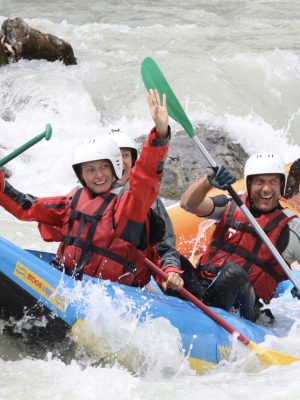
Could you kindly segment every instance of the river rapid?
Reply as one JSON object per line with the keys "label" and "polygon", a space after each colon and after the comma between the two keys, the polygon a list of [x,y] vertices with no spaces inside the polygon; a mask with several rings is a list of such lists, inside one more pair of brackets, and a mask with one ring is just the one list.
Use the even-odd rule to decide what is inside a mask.
{"label": "river rapid", "polygon": [[[146,56],[152,56],[160,66],[192,122],[227,131],[231,140],[239,142],[250,155],[259,150],[279,152],[288,163],[300,157],[300,50],[299,43],[300,21],[300,1],[220,0],[190,0],[181,3],[168,0],[86,1],[0,0],[0,23],[12,15],[21,17],[33,28],[59,36],[72,45],[78,65],[65,67],[61,62],[50,63],[42,60],[22,61],[0,68],[0,158],[44,130],[47,123],[52,124],[53,136],[49,142],[43,141],[7,165],[12,172],[11,183],[19,190],[41,196],[64,194],[77,184],[70,165],[73,147],[83,138],[118,127],[136,137],[148,133],[152,125],[140,72],[141,63]],[[131,320],[121,320],[110,310],[104,293],[101,301],[107,308],[106,324],[112,343],[131,337],[131,351],[126,361],[103,364],[73,348],[55,348],[46,350],[23,342],[2,332],[4,322],[0,321],[0,399],[105,399],[212,399],[216,400],[239,399],[300,399],[299,363],[283,367],[261,368],[254,359],[236,344],[241,360],[217,366],[206,374],[199,376],[189,369],[178,344],[178,332],[164,321],[157,321],[138,328]],[[278,326],[287,336],[280,339],[267,338],[266,346],[300,357],[300,341],[299,337],[300,305],[288,294],[286,299],[273,300],[272,307]],[[0,209],[1,236],[25,248],[55,251],[56,245],[42,242],[38,235],[35,223],[21,223]],[[173,132],[181,128],[171,121]]]}

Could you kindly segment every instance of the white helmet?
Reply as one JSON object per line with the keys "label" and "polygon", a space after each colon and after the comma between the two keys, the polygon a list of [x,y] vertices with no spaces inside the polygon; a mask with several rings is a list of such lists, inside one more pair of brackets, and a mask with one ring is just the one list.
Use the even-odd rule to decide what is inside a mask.
{"label": "white helmet", "polygon": [[281,190],[281,195],[285,194],[284,193],[286,182],[286,173],[285,164],[283,160],[279,155],[272,153],[256,153],[250,157],[246,162],[244,172],[244,176],[246,183],[248,193],[249,195],[249,177],[254,175],[265,174],[280,174],[282,179]]}
{"label": "white helmet", "polygon": [[129,148],[132,153],[133,165],[135,161],[136,161],[138,153],[138,147],[134,139],[129,135],[123,132],[118,129],[112,129],[108,134],[117,144],[120,148]]}
{"label": "white helmet", "polygon": [[84,184],[81,177],[79,165],[82,163],[91,161],[100,160],[106,159],[110,161],[113,167],[114,173],[117,179],[121,179],[122,175],[123,164],[122,157],[120,150],[117,144],[109,136],[104,134],[100,136],[87,139],[82,142],[76,147],[73,155],[72,164],[75,173],[82,184]]}

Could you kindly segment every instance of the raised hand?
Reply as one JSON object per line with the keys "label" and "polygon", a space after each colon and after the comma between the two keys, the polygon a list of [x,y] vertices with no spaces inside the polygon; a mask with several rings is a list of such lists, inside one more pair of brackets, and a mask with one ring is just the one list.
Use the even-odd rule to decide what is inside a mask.
{"label": "raised hand", "polygon": [[160,98],[159,93],[157,89],[150,89],[148,95],[148,101],[150,112],[156,127],[156,133],[161,137],[166,137],[168,134],[168,125],[169,119],[166,104],[166,96],[167,95],[163,94],[162,105]]}

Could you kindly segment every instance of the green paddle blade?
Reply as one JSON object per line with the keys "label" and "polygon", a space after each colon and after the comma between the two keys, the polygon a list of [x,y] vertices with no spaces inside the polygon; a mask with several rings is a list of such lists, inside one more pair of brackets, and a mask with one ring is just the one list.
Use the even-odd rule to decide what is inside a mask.
{"label": "green paddle blade", "polygon": [[147,89],[148,90],[153,89],[157,89],[161,97],[164,92],[167,98],[167,108],[169,116],[179,123],[183,127],[190,138],[194,138],[195,133],[191,123],[182,107],[176,97],[163,74],[156,63],[151,57],[146,57],[142,63],[141,70],[142,78]]}

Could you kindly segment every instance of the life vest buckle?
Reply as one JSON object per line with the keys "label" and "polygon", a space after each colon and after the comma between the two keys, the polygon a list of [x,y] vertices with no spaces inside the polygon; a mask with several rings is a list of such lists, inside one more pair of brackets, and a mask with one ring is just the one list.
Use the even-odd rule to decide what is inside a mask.
{"label": "life vest buckle", "polygon": [[130,262],[126,264],[125,267],[128,271],[128,273],[129,273],[133,274],[137,272],[137,267],[131,262]]}

